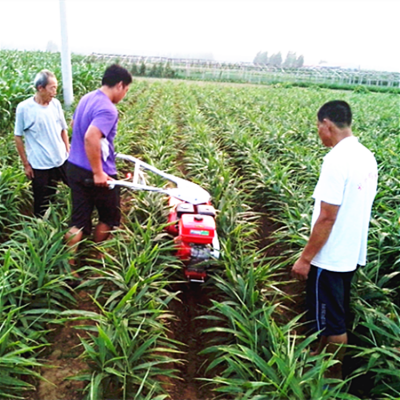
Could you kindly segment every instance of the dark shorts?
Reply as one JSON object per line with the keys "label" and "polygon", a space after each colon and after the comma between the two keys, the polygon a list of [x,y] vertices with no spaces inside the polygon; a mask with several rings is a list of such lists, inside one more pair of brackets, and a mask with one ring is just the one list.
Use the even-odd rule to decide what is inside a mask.
{"label": "dark shorts", "polygon": [[67,176],[66,171],[67,161],[60,166],[49,169],[42,170],[38,169],[33,169],[34,177],[32,180],[32,187],[34,198],[34,212],[35,216],[43,216],[47,208],[52,197],[56,192],[57,182],[61,181],[68,185]]}
{"label": "dark shorts", "polygon": [[307,297],[308,319],[314,332],[319,331],[321,336],[327,336],[340,335],[346,333],[347,329],[347,322],[349,319],[349,310],[351,282],[355,272],[334,272],[325,270],[312,265],[308,276],[306,289]]}
{"label": "dark shorts", "polygon": [[[112,189],[105,187],[98,187],[93,185],[89,185],[84,181],[89,180],[93,180],[93,176],[92,172],[77,166],[71,163],[67,163],[67,176],[72,195],[72,217],[69,225],[82,229],[85,234],[90,235],[92,228],[92,213],[95,208],[98,210],[99,221],[109,226],[111,229],[119,225],[121,216],[120,207],[120,198],[118,185]],[[111,177],[115,179],[116,175]]]}

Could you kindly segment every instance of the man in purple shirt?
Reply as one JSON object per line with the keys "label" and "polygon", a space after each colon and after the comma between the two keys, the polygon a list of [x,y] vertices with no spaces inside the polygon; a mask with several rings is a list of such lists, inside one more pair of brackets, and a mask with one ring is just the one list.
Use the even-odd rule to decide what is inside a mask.
{"label": "man in purple shirt", "polygon": [[[108,238],[113,227],[118,226],[120,221],[120,201],[118,188],[109,189],[107,182],[116,178],[116,171],[114,147],[113,142],[116,134],[118,121],[118,112],[115,105],[124,98],[132,81],[132,76],[126,69],[118,65],[114,64],[107,68],[102,79],[102,84],[101,88],[87,94],[80,100],[73,117],[73,130],[70,153],[68,160],[67,173],[72,194],[72,214],[69,231],[66,235],[67,245],[75,250],[77,245],[85,234],[89,235],[92,229],[91,216],[95,207],[98,211],[99,221],[94,231],[94,242],[101,242]],[[93,181],[95,185],[88,185],[88,180]],[[70,264],[74,265],[76,261],[72,260]]]}

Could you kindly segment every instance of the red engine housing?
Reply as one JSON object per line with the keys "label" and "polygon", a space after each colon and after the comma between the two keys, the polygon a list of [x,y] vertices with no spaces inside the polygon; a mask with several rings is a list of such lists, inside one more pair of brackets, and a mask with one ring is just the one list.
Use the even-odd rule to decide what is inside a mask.
{"label": "red engine housing", "polygon": [[203,282],[207,276],[206,270],[209,266],[211,257],[213,239],[216,235],[215,210],[212,204],[192,205],[171,197],[169,203],[171,210],[168,219],[169,224],[167,230],[171,235],[175,236],[176,254],[185,264],[185,277],[191,281],[198,281]]}

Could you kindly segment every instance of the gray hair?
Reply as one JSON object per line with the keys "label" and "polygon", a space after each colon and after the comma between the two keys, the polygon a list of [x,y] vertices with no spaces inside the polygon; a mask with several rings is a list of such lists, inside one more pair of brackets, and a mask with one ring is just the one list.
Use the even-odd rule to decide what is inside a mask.
{"label": "gray hair", "polygon": [[49,78],[55,78],[55,74],[52,72],[48,70],[44,69],[37,74],[34,80],[34,85],[37,91],[39,87],[40,86],[44,88],[46,87],[49,81]]}

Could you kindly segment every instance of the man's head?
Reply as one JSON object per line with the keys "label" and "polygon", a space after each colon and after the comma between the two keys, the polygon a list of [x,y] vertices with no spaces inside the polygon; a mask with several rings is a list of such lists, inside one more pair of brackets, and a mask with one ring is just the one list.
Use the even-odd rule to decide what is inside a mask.
{"label": "man's head", "polygon": [[351,126],[352,118],[352,114],[351,109],[348,103],[344,101],[339,100],[335,100],[326,103],[321,107],[317,114],[319,123],[322,123],[325,118],[328,119],[336,125],[340,129],[347,128]]}
{"label": "man's head", "polygon": [[48,70],[41,70],[36,76],[34,80],[34,85],[36,89],[38,94],[43,102],[50,102],[55,95],[56,97],[58,84],[55,74]]}
{"label": "man's head", "polygon": [[132,81],[132,77],[128,70],[116,64],[113,64],[107,68],[103,76],[102,81],[102,86],[108,88],[112,93],[112,99],[113,103],[117,103],[122,100],[125,96],[127,92]]}
{"label": "man's head", "polygon": [[336,100],[325,103],[319,110],[317,116],[318,133],[324,145],[328,147],[333,147],[343,138],[351,135],[352,112],[348,103],[340,100]]}

